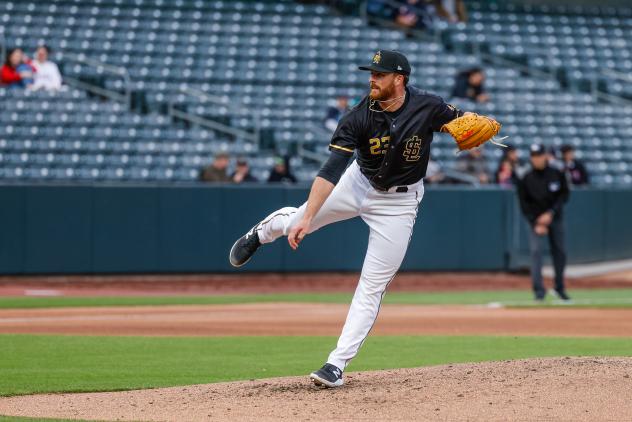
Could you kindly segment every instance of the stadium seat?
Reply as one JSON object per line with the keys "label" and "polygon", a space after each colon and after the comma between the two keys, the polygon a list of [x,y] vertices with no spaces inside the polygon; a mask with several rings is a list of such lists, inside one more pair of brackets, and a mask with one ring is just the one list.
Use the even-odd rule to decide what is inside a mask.
{"label": "stadium seat", "polygon": [[[102,100],[71,87],[57,94],[0,89],[0,104],[13,104],[10,110],[0,105],[0,160],[15,167],[2,169],[2,178],[86,179],[126,181],[168,180],[195,181],[198,169],[220,150],[252,158],[253,173],[264,178],[274,155],[247,141],[191,125],[186,127],[158,113],[171,100],[204,116],[252,131],[253,113],[261,114],[261,128],[276,134],[277,149],[291,148],[298,142],[325,153],[328,137],[319,129],[327,107],[340,93],[357,100],[366,92],[367,75],[355,71],[357,64],[368,60],[376,48],[395,48],[406,52],[414,69],[411,82],[449,99],[454,75],[462,68],[481,64],[480,57],[457,49],[449,52],[440,40],[413,40],[397,30],[366,25],[360,17],[335,15],[326,6],[281,2],[183,1],[178,3],[137,1],[126,5],[119,1],[92,2],[85,0],[44,2],[26,0],[0,3],[0,18],[8,45],[30,46],[44,40],[52,46],[66,76],[101,81],[105,87],[123,91],[123,81],[69,60],[70,54],[81,55],[127,69],[136,87],[145,92],[150,114],[141,115],[128,111],[125,105]],[[527,77],[512,67],[486,63],[487,87],[493,102],[486,104],[463,103],[462,107],[497,117],[504,125],[503,129],[522,150],[537,139],[553,146],[572,142],[590,166],[604,183],[625,183],[631,171],[626,141],[632,134],[632,108],[599,103],[591,96],[591,79],[599,78],[599,90],[632,98],[626,82],[602,73],[604,65],[626,75],[632,71],[632,13],[630,8],[592,8],[585,6],[549,6],[469,1],[470,19],[467,24],[438,24],[438,30],[447,31],[457,47],[473,42],[494,46],[491,52],[523,59],[526,65],[547,71],[554,67],[560,78]],[[179,92],[184,85],[237,104],[244,112],[238,115],[224,107],[206,104]],[[449,168],[455,162],[449,142],[436,142],[433,147],[440,164]],[[319,164],[302,162],[293,164],[301,180],[311,179]],[[592,152],[606,150],[605,145],[615,148],[602,158]],[[601,169],[604,160],[625,164]]]}

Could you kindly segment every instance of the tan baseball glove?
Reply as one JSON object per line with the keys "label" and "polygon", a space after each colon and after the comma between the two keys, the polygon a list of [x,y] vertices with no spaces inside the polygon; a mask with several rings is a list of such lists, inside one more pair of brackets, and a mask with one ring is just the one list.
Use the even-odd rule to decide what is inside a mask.
{"label": "tan baseball glove", "polygon": [[469,113],[457,118],[442,126],[441,131],[450,133],[457,143],[459,150],[465,150],[477,147],[490,140],[497,145],[505,146],[494,141],[493,137],[498,134],[501,128],[501,124],[491,118],[473,113]]}

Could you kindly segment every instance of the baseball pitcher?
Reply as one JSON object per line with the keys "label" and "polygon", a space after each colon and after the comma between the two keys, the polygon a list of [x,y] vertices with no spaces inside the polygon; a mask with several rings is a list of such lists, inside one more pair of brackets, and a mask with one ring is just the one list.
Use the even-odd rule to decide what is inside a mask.
{"label": "baseball pitcher", "polygon": [[[298,208],[286,207],[274,212],[258,223],[232,246],[229,258],[235,268],[244,265],[260,246],[274,241],[281,236],[287,236],[290,247],[296,250],[305,236],[331,223],[360,216],[370,229],[368,246],[359,281],[339,341],[323,367],[309,375],[317,386],[338,387],[343,385],[343,372],[350,360],[355,357],[375,322],[386,289],[398,270],[404,258],[416,219],[418,207],[424,193],[423,179],[428,164],[433,132],[447,131],[456,139],[459,149],[478,147],[498,133],[500,126],[494,119],[472,113],[464,113],[435,96],[408,84],[411,68],[406,57],[397,51],[380,50],[373,57],[372,63],[358,68],[370,72],[370,93],[341,119],[331,139],[330,156],[314,180],[307,202]],[[355,152],[356,157],[351,166],[346,166]]]}

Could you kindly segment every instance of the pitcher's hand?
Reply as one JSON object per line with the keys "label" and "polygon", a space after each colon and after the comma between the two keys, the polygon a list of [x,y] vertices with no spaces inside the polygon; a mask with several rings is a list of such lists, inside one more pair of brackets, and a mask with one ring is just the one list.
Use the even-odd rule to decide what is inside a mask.
{"label": "pitcher's hand", "polygon": [[310,228],[311,220],[303,218],[297,224],[293,226],[288,235],[288,242],[291,248],[294,250],[298,249],[299,244],[303,239],[309,232]]}

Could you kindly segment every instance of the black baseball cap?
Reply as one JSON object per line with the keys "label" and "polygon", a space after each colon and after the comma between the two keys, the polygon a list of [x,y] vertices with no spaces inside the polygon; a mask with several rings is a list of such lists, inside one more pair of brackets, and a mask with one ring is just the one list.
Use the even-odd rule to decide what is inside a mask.
{"label": "black baseball cap", "polygon": [[541,155],[546,153],[546,149],[543,145],[539,144],[532,144],[530,147],[530,155],[533,156]]}
{"label": "black baseball cap", "polygon": [[372,63],[367,66],[359,66],[360,70],[381,72],[384,73],[396,73],[409,76],[411,72],[411,67],[406,57],[401,53],[397,51],[387,50],[379,50],[373,55]]}

